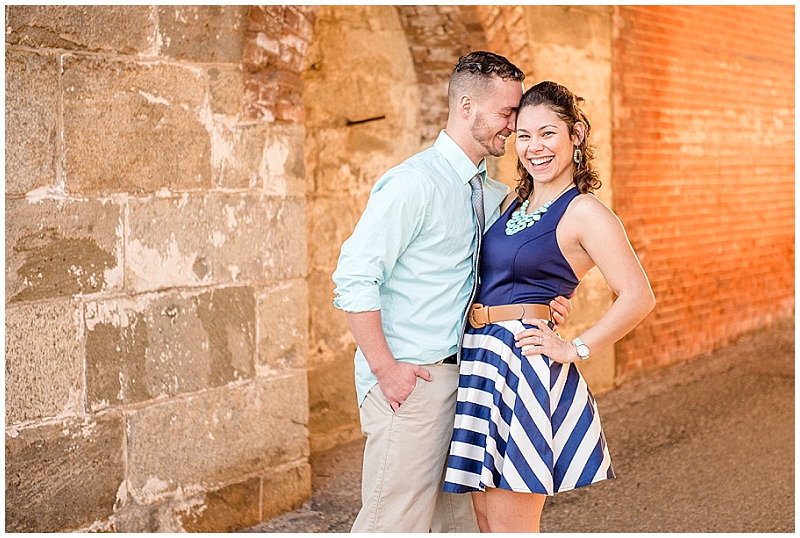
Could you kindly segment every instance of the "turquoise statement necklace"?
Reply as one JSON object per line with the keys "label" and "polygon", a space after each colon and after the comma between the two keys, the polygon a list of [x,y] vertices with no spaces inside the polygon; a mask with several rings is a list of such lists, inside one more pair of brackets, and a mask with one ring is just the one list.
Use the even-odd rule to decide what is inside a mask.
{"label": "turquoise statement necklace", "polygon": [[574,185],[571,183],[553,198],[531,213],[527,213],[527,209],[530,201],[530,197],[524,201],[521,205],[512,215],[507,222],[505,232],[507,236],[513,235],[523,230],[532,226],[541,219],[544,213],[546,213],[553,202]]}

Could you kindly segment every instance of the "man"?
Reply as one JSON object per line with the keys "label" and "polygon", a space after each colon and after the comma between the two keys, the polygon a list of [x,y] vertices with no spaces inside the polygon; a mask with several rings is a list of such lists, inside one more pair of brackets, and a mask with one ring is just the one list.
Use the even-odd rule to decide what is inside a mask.
{"label": "man", "polygon": [[[489,52],[473,52],[461,58],[451,75],[448,93],[449,118],[433,147],[413,156],[384,174],[374,186],[366,208],[351,237],[343,245],[333,280],[337,284],[335,306],[345,311],[358,347],[355,358],[356,384],[362,429],[366,437],[362,485],[362,508],[354,524],[352,532],[478,532],[470,496],[441,493],[442,483],[453,425],[459,375],[456,354],[473,283],[473,258],[478,232],[471,191],[482,188],[486,228],[499,217],[499,206],[508,193],[506,185],[486,177],[486,155],[501,156],[506,152],[506,140],[515,130],[516,111],[523,92],[524,73],[503,57]],[[570,307],[554,302],[554,320],[562,322]]]}

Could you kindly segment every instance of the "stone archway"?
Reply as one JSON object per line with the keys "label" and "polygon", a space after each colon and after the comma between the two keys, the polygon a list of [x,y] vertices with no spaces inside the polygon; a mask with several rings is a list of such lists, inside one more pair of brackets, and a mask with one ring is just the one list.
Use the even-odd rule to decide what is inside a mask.
{"label": "stone archway", "polygon": [[[309,427],[312,453],[360,437],[353,378],[354,343],[343,314],[334,308],[331,275],[336,265],[341,244],[349,235],[366,203],[371,186],[384,171],[433,142],[447,120],[447,84],[456,58],[472,50],[487,49],[486,24],[505,28],[492,32],[492,50],[510,56],[526,52],[522,13],[514,8],[462,6],[346,6],[325,6],[315,13],[317,18],[301,75],[305,113],[305,159],[307,214],[309,319],[308,381],[309,385]],[[516,159],[509,153],[507,166],[495,158],[490,165],[495,176],[510,182]]]}
{"label": "stone archway", "polygon": [[[271,132],[291,146],[289,164],[297,170],[289,175],[305,181],[308,260],[307,280],[308,344],[307,362],[301,361],[308,373],[309,425],[312,453],[360,436],[353,384],[352,357],[355,346],[343,315],[332,306],[332,275],[341,244],[349,235],[365,204],[371,187],[383,171],[433,142],[447,119],[447,82],[456,58],[472,50],[485,49],[505,55],[528,73],[529,84],[535,80],[533,51],[537,50],[529,31],[536,25],[529,8],[504,6],[252,6],[250,12],[243,62],[245,92],[242,105],[242,119],[272,123]],[[513,150],[500,159],[490,159],[491,174],[512,187],[516,160]],[[613,371],[613,357],[608,361]]]}
{"label": "stone archway", "polygon": [[400,6],[396,8],[411,51],[420,87],[422,134],[420,141],[422,148],[432,144],[447,121],[447,89],[450,74],[458,58],[469,51],[486,49],[486,40],[478,12],[474,6]]}
{"label": "stone archway", "polygon": [[[333,307],[331,272],[335,269],[340,246],[349,235],[366,203],[371,186],[384,171],[432,143],[447,121],[447,84],[456,58],[472,50],[487,49],[484,24],[512,23],[518,25],[522,19],[519,12],[502,8],[477,8],[473,6],[324,6],[316,14],[317,19],[301,76],[305,111],[305,171],[306,175],[309,313],[309,425],[312,453],[360,437],[353,378],[354,343],[343,314]],[[503,54],[520,48],[519,42],[511,43],[509,34],[523,35],[510,30],[506,33],[494,32],[494,43]],[[493,161],[493,169],[498,173],[503,168]]]}
{"label": "stone archway", "polygon": [[[422,127],[421,148],[432,144],[447,119],[447,102],[446,97],[449,77],[456,60],[462,55],[474,50],[489,50],[505,56],[528,74],[532,64],[528,48],[528,34],[522,6],[398,6],[397,9],[406,34],[418,77],[422,102]],[[488,158],[489,170],[493,177],[513,186],[516,162],[516,154],[511,150],[503,158]]]}

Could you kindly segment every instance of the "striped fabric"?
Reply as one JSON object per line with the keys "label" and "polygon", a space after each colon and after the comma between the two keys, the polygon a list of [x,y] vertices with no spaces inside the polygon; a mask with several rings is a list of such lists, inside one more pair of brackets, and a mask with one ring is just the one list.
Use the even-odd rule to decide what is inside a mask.
{"label": "striped fabric", "polygon": [[541,355],[524,357],[514,343],[514,334],[525,328],[520,321],[514,320],[489,325],[465,335],[455,425],[443,491],[461,493],[493,487],[522,492],[532,492],[550,495],[590,484],[614,476],[595,401],[575,364],[558,364]]}

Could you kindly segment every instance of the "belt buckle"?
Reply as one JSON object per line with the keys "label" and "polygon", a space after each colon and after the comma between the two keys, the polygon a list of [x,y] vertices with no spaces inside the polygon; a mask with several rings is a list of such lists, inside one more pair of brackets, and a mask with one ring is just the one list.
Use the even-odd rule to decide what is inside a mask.
{"label": "belt buckle", "polygon": [[479,311],[483,311],[485,306],[479,303],[474,303],[469,311],[468,316],[469,321],[473,328],[478,329],[485,327],[486,323],[480,323],[475,320],[475,313]]}
{"label": "belt buckle", "polygon": [[516,319],[520,320],[520,321],[526,317],[526,309],[524,305],[520,304],[514,304],[512,305],[508,305],[517,308],[519,312],[514,319]]}

